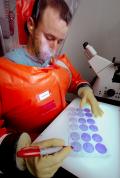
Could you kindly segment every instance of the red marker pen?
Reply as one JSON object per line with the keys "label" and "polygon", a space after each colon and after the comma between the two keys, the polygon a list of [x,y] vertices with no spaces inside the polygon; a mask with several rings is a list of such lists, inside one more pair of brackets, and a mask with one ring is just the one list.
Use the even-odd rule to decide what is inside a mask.
{"label": "red marker pen", "polygon": [[66,146],[51,147],[45,148],[41,148],[38,146],[28,146],[30,147],[25,147],[18,151],[17,154],[18,157],[31,157],[42,156],[51,154],[55,153],[59,151],[64,147]]}

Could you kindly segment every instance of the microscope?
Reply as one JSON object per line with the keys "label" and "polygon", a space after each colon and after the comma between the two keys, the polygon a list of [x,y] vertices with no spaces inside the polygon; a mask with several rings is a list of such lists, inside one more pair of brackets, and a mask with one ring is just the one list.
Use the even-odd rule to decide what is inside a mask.
{"label": "microscope", "polygon": [[86,41],[83,45],[84,51],[85,49],[85,54],[89,60],[88,61],[89,64],[95,72],[96,76],[91,83],[92,83],[93,90],[96,97],[99,101],[102,101],[111,104],[115,105],[120,106],[120,59],[118,62],[115,57],[113,58],[112,62],[109,60],[102,57],[98,55],[96,50],[87,42]]}

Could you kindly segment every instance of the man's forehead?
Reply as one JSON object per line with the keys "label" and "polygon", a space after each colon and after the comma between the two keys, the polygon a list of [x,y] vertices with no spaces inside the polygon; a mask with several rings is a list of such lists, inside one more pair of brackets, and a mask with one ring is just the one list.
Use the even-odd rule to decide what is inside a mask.
{"label": "man's forehead", "polygon": [[60,18],[59,13],[56,9],[49,7],[48,6],[44,12],[41,23],[41,25],[44,31],[45,29],[46,33],[50,33],[54,36],[58,36],[60,38],[64,38],[68,30],[68,26],[66,22],[62,19]]}

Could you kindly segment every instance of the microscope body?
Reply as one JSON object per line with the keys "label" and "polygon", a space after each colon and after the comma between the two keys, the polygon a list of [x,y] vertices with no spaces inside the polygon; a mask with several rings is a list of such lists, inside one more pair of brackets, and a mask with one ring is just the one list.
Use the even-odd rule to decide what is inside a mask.
{"label": "microscope body", "polygon": [[98,55],[94,48],[87,43],[86,46],[84,44],[83,46],[85,50],[85,55],[86,53],[88,58],[89,58],[88,62],[89,64],[92,68],[96,74],[96,76],[97,76],[95,81],[93,84],[93,90],[96,97],[101,101],[105,101],[105,102],[113,104],[118,105],[120,106],[120,62],[116,63],[114,58],[114,62],[112,62]]}

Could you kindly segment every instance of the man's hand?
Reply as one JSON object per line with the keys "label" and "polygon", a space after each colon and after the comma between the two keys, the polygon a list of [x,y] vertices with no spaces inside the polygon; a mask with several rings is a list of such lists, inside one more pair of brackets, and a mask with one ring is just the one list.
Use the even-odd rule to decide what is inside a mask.
{"label": "man's hand", "polygon": [[[67,146],[69,147],[65,147],[60,151],[51,155],[47,155],[40,157],[36,157],[24,158],[26,159],[16,157],[16,161],[19,168],[19,169],[24,170],[26,165],[26,167],[32,175],[33,175],[38,178],[50,178],[54,175],[61,165],[63,161],[68,155],[71,151],[72,150],[71,147]],[[27,133],[23,133],[20,137],[19,141],[18,142],[17,150],[25,146],[35,145],[33,146],[40,146],[41,148],[45,148],[55,146],[64,146],[64,141],[61,139],[50,139],[46,140],[36,143],[31,144],[30,142],[30,138],[28,134]]]}
{"label": "man's hand", "polygon": [[85,103],[86,103],[90,104],[91,108],[92,111],[95,117],[102,116],[103,114],[103,112],[99,106],[99,104],[97,100],[94,95],[93,90],[88,86],[84,87],[82,87],[78,89],[78,96],[82,97],[81,98],[80,108],[81,107],[83,107]]}

